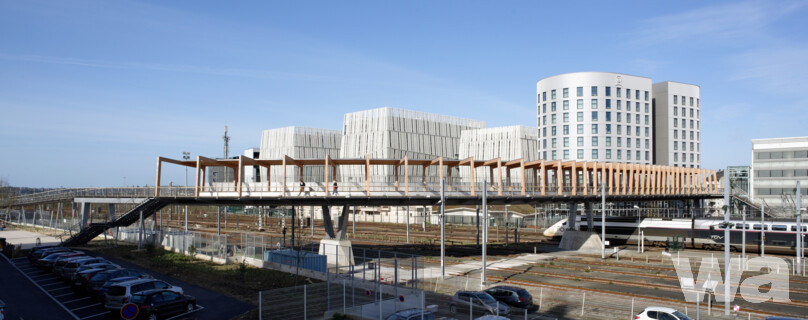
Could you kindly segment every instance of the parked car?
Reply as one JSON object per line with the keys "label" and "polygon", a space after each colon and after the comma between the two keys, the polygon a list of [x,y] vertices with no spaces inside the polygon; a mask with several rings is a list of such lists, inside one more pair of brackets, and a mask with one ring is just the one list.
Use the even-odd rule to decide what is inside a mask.
{"label": "parked car", "polygon": [[48,255],[49,254],[59,252],[72,251],[71,249],[64,247],[47,247],[41,248],[31,250],[28,255],[28,258],[30,262],[34,263],[38,260]]}
{"label": "parked car", "polygon": [[434,320],[434,316],[432,312],[425,310],[422,313],[422,309],[416,308],[408,309],[398,311],[388,316],[385,320],[422,320],[420,319],[429,320]]}
{"label": "parked car", "polygon": [[688,316],[674,309],[665,307],[646,307],[644,311],[634,317],[637,320],[649,320],[653,319],[666,320],[692,320]]}
{"label": "parked car", "polygon": [[485,315],[474,319],[475,320],[511,320],[508,318],[503,316],[489,315]]}
{"label": "parked car", "polygon": [[190,312],[196,309],[196,299],[192,296],[182,294],[171,290],[154,289],[141,292],[136,294],[131,297],[130,302],[136,305],[139,309],[138,318],[144,319],[155,320],[160,319],[179,314]]}
{"label": "parked car", "polygon": [[5,318],[5,304],[1,299],[0,301],[0,320],[4,320]]}
{"label": "parked car", "polygon": [[78,259],[69,261],[62,269],[60,274],[63,279],[68,280],[71,278],[73,273],[81,266],[96,263],[109,262],[102,258],[91,258],[89,259]]}
{"label": "parked car", "polygon": [[53,253],[48,255],[41,259],[37,260],[36,266],[47,271],[51,271],[53,267],[59,257],[74,256],[78,256],[77,252],[66,251],[68,252],[63,252]]}
{"label": "parked car", "polygon": [[119,269],[120,266],[106,262],[102,262],[98,263],[94,263],[88,264],[81,266],[74,272],[70,276],[69,283],[72,283],[76,281],[78,276],[83,272],[86,271],[92,272],[96,272],[114,269]]}
{"label": "parked car", "polygon": [[161,280],[151,279],[138,279],[119,283],[109,287],[105,294],[105,299],[104,308],[111,310],[120,310],[123,305],[127,303],[133,294],[154,289],[166,289],[181,294],[183,293],[182,288],[173,286]]}
{"label": "parked car", "polygon": [[495,286],[484,291],[489,294],[497,300],[510,306],[528,310],[530,312],[538,311],[538,306],[533,304],[533,297],[528,291],[522,288],[513,286]]}
{"label": "parked car", "polygon": [[104,283],[111,279],[116,278],[129,276],[141,278],[151,278],[151,276],[143,272],[131,269],[116,269],[118,270],[113,270],[98,272],[88,277],[77,277],[78,281],[74,283],[73,290],[79,293],[84,292],[89,294],[92,296],[97,296],[99,290]]}
{"label": "parked car", "polygon": [[450,300],[450,309],[452,313],[461,312],[468,312],[471,303],[472,312],[506,315],[510,313],[510,307],[506,304],[499,302],[486,292],[478,291],[457,291]]}
{"label": "parked car", "polygon": [[98,296],[98,300],[103,303],[105,298],[105,295],[111,286],[124,282],[132,280],[140,279],[141,278],[130,276],[123,277],[115,278],[111,279],[103,284],[97,291],[96,295]]}
{"label": "parked car", "polygon": [[56,260],[53,266],[52,271],[54,273],[61,276],[61,271],[68,262],[81,260],[88,259],[92,259],[93,257],[85,255],[84,253],[75,253],[77,254],[66,255],[61,257]]}

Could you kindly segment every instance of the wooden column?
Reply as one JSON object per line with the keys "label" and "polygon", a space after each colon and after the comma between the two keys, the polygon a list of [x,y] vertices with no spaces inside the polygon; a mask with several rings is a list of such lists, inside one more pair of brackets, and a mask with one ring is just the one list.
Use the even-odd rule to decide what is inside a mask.
{"label": "wooden column", "polygon": [[366,196],[370,196],[369,178],[370,160],[369,154],[366,154],[365,169],[365,186]]}
{"label": "wooden column", "polygon": [[240,155],[238,159],[238,164],[237,183],[237,187],[238,197],[241,198],[242,196],[243,183],[242,179],[243,165],[242,155]]}
{"label": "wooden column", "polygon": [[546,195],[547,177],[547,171],[545,166],[545,162],[543,159],[540,164],[541,177],[540,186],[541,194],[542,196]]}
{"label": "wooden column", "polygon": [[613,187],[614,181],[614,177],[613,168],[614,164],[613,163],[609,163],[608,170],[608,180],[606,180],[608,185],[608,194],[610,195],[614,194],[614,185]]}
{"label": "wooden column", "polygon": [[266,169],[267,171],[266,177],[267,187],[267,191],[270,192],[271,192],[271,168],[272,166],[268,164]]}
{"label": "wooden column", "polygon": [[624,195],[628,194],[628,164],[623,163],[622,165],[621,163],[621,194]]}
{"label": "wooden column", "polygon": [[573,161],[571,167],[570,177],[571,179],[571,194],[573,195],[577,195],[577,162]]}
{"label": "wooden column", "polygon": [[425,163],[422,167],[422,187],[424,192],[428,191],[427,190],[426,183],[426,169],[427,165]]}
{"label": "wooden column", "polygon": [[394,168],[395,178],[395,191],[399,191],[399,170],[400,164],[396,164]]}
{"label": "wooden column", "polygon": [[475,166],[474,159],[472,156],[469,164],[471,183],[470,187],[471,195],[473,196],[476,194],[475,191],[476,182],[475,177]]}
{"label": "wooden column", "polygon": [[408,167],[409,169],[408,160],[408,156],[405,155],[404,160],[404,165],[405,171],[404,175],[405,183],[405,196],[408,196],[409,186],[408,182],[409,180]]}
{"label": "wooden column", "polygon": [[162,161],[161,157],[157,157],[156,175],[155,192],[154,196],[159,198],[160,194],[161,172],[161,167]]}
{"label": "wooden column", "polygon": [[592,182],[593,188],[593,194],[598,194],[599,191],[601,186],[599,182],[600,180],[598,176],[598,162],[594,162],[592,165],[592,178],[593,184]]}
{"label": "wooden column", "polygon": [[564,174],[562,165],[560,161],[556,161],[556,176],[557,194],[559,195],[563,195],[563,190]]}
{"label": "wooden column", "polygon": [[525,165],[524,158],[520,159],[520,164],[521,184],[521,195],[525,196],[526,192],[526,184]]}
{"label": "wooden column", "polygon": [[[281,173],[282,178],[281,197],[285,197],[286,193],[286,158],[288,158],[284,155],[282,159],[282,175]],[[327,188],[328,184],[327,179],[328,173],[327,175],[328,170],[326,168],[326,197],[328,193]],[[328,163],[328,159],[326,157],[326,164]]]}
{"label": "wooden column", "polygon": [[196,166],[196,170],[195,193],[195,197],[199,197],[200,193],[200,191],[198,187],[199,181],[201,161],[201,156],[198,156],[197,159]]}
{"label": "wooden column", "polygon": [[584,161],[582,165],[583,183],[583,194],[588,196],[589,186],[588,163],[588,162]]}
{"label": "wooden column", "polygon": [[[329,163],[330,157],[326,154],[324,165],[324,196],[328,198],[329,194],[328,190],[331,185],[329,178],[330,165]],[[284,181],[285,181],[285,156],[282,163],[283,168],[283,172],[282,176]],[[283,191],[282,189],[282,196],[285,192],[285,187]]]}
{"label": "wooden column", "polygon": [[497,161],[497,165],[498,185],[498,195],[502,195],[502,172],[501,168],[502,164],[501,158],[498,158]]}

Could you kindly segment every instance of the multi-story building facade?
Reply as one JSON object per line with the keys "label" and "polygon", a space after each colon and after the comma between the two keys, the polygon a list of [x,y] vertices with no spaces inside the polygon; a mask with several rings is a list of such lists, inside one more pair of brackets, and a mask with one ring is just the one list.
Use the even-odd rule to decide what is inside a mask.
{"label": "multi-story building facade", "polygon": [[546,160],[603,161],[648,164],[653,163],[653,145],[654,133],[652,121],[652,82],[650,78],[615,73],[599,72],[580,72],[557,75],[539,80],[537,84],[537,112],[540,158]]}
{"label": "multi-story building facade", "polygon": [[[461,132],[465,130],[485,128],[485,123],[481,121],[414,111],[385,107],[349,113],[344,116],[343,137],[339,157],[344,159],[349,158],[363,158],[367,155],[373,158],[400,159],[407,155],[410,159],[433,159],[439,157],[458,159],[458,148]],[[365,182],[364,168],[346,168],[338,173],[338,179],[347,182]],[[387,183],[393,180],[393,167],[377,167],[371,169],[371,181]],[[421,171],[413,167],[409,171],[411,177],[421,177]],[[427,183],[440,183],[437,181],[427,181]]]}
{"label": "multi-story building facade", "polygon": [[[259,152],[259,159],[280,159],[285,155],[297,159],[322,159],[327,156],[338,157],[342,138],[342,133],[338,130],[298,127],[293,126],[267,130],[262,131],[261,146]],[[324,175],[324,167],[314,166],[307,166],[304,170],[302,180],[312,182],[321,182]],[[286,170],[286,181],[296,181],[301,179],[299,169],[290,165]],[[274,166],[270,175],[271,182],[280,182],[282,169]],[[261,176],[266,178],[266,168],[260,168]]]}
{"label": "multi-story building facade", "polygon": [[808,137],[793,137],[789,138],[752,139],[752,173],[750,177],[751,186],[749,195],[756,200],[764,202],[773,209],[781,209],[783,214],[793,214],[795,209],[795,193],[797,180],[801,183],[802,207],[808,206]]}
{"label": "multi-story building facade", "polygon": [[654,140],[654,164],[696,168],[700,168],[700,88],[694,85],[668,81],[653,84]]}
{"label": "multi-story building facade", "polygon": [[[538,130],[534,128],[522,126],[509,126],[502,127],[468,130],[462,131],[459,144],[459,159],[464,159],[472,157],[476,160],[484,160],[500,158],[504,161],[523,159],[526,161],[533,161],[538,159]],[[469,168],[463,167],[459,169],[461,178],[464,183],[469,182],[470,178]],[[484,168],[478,168],[479,172],[475,171],[478,176],[485,176]],[[514,174],[515,179],[510,182],[514,183],[519,183],[519,174]]]}
{"label": "multi-story building facade", "polygon": [[730,184],[734,191],[738,191],[744,193],[748,195],[750,191],[749,182],[750,166],[727,166],[727,176],[730,180]]}

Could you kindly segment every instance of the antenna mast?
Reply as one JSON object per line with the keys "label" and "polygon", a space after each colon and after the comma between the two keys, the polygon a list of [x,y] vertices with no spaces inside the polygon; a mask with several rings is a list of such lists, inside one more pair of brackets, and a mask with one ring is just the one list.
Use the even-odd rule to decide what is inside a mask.
{"label": "antenna mast", "polygon": [[227,126],[225,126],[224,137],[223,135],[224,147],[224,158],[227,159],[229,158],[229,146],[230,136],[228,136],[228,130]]}

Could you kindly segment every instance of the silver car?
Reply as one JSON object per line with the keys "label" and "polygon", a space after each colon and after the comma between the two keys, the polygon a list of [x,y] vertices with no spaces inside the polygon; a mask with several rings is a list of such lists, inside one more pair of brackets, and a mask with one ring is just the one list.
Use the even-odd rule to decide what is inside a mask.
{"label": "silver car", "polygon": [[492,296],[485,292],[479,291],[458,291],[452,298],[449,305],[452,312],[455,313],[459,312],[463,313],[468,312],[471,307],[472,313],[476,312],[480,314],[493,314],[506,315],[510,313],[510,307],[503,303],[496,301]]}
{"label": "silver car", "polygon": [[104,307],[109,310],[120,310],[124,304],[129,303],[133,294],[147,290],[158,289],[164,289],[174,291],[183,295],[183,289],[180,287],[173,286],[161,280],[153,279],[138,279],[123,282],[110,286],[105,295],[105,303]]}
{"label": "silver car", "polygon": [[72,274],[75,273],[78,268],[84,265],[107,262],[109,262],[102,258],[96,258],[90,257],[92,258],[86,259],[70,260],[67,264],[62,267],[60,276],[61,275],[62,279],[67,280],[71,279]]}

